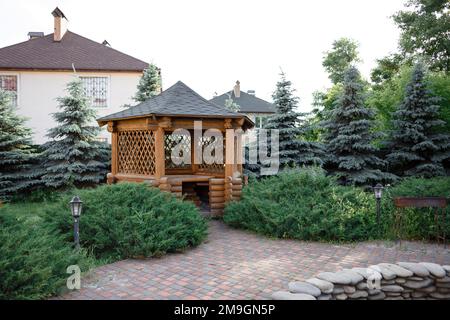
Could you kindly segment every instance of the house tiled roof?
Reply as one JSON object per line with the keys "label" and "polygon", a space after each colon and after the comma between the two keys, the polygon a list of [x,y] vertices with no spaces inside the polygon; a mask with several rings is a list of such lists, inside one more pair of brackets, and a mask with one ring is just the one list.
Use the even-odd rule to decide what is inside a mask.
{"label": "house tiled roof", "polygon": [[55,42],[52,34],[36,38],[0,49],[0,69],[52,70],[72,70],[72,62],[77,71],[131,71],[142,72],[148,65],[148,63],[135,58],[109,47],[86,38],[70,31],[67,31],[60,42]]}
{"label": "house tiled roof", "polygon": [[[274,105],[266,101],[255,96],[242,91],[240,93],[240,97],[235,97],[233,89],[231,92],[231,97],[235,103],[237,103],[240,107],[239,112],[244,113],[275,113],[276,110]],[[219,96],[214,97],[210,101],[221,106],[225,106],[225,102],[229,97],[229,91]]]}
{"label": "house tiled roof", "polygon": [[178,82],[158,95],[128,109],[97,119],[100,125],[104,125],[107,121],[141,117],[150,115],[161,116],[195,117],[206,118],[245,118],[249,125],[253,127],[253,123],[246,117],[241,114],[228,110],[205,99],[182,82]]}

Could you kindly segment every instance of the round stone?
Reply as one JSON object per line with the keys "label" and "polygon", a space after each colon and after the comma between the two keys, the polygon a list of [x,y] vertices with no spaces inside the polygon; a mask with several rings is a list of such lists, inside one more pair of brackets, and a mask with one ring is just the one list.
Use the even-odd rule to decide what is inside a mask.
{"label": "round stone", "polygon": [[332,297],[331,294],[323,294],[318,297],[317,296],[317,300],[331,300]]}
{"label": "round stone", "polygon": [[317,299],[313,296],[306,294],[298,293],[293,293],[285,291],[278,291],[272,294],[272,299],[275,300],[315,300]]}
{"label": "round stone", "polygon": [[379,265],[374,265],[369,267],[372,270],[374,270],[380,273],[382,273],[381,274],[385,280],[392,280],[396,278],[396,274],[394,272],[387,268]]}
{"label": "round stone", "polygon": [[359,290],[355,292],[354,293],[349,295],[350,300],[351,299],[355,299],[364,298],[368,297],[368,293],[367,292],[362,290]]}
{"label": "round stone", "polygon": [[340,273],[324,272],[317,275],[316,278],[330,282],[334,284],[340,284],[347,285],[352,283],[352,279],[350,276]]}
{"label": "round stone", "polygon": [[407,281],[402,285],[405,287],[413,289],[417,289],[426,287],[432,284],[434,282],[430,279],[424,279],[426,280],[418,281]]}
{"label": "round stone", "polygon": [[386,286],[382,286],[381,289],[382,291],[387,292],[402,292],[404,289],[401,287],[397,285],[388,285]]}
{"label": "round stone", "polygon": [[367,282],[361,282],[357,284],[357,289],[362,290],[366,290],[368,287]]}
{"label": "round stone", "polygon": [[336,295],[336,300],[347,300],[348,296],[344,293],[343,293]]}
{"label": "round stone", "polygon": [[415,289],[421,292],[429,293],[434,292],[436,291],[436,287],[434,286],[431,286],[423,288]]}
{"label": "round stone", "polygon": [[441,288],[450,288],[450,283],[442,282],[436,282],[436,285]]}
{"label": "round stone", "polygon": [[426,296],[427,294],[427,293],[416,291],[414,292],[412,292],[411,295],[413,299],[416,298],[421,298]]}
{"label": "round stone", "polygon": [[323,293],[328,294],[332,292],[334,287],[333,283],[323,280],[316,278],[312,278],[305,281],[315,286],[321,290],[322,292]]}
{"label": "round stone", "polygon": [[344,293],[344,289],[341,287],[336,287],[336,285],[333,289],[332,293],[336,295],[339,294]]}
{"label": "round stone", "polygon": [[373,295],[369,295],[368,298],[370,300],[381,300],[385,299],[386,296],[385,293],[381,292],[380,293]]}
{"label": "round stone", "polygon": [[317,297],[321,294],[321,290],[315,286],[309,283],[297,281],[295,282],[290,282],[288,285],[289,291],[292,293],[300,293],[312,295],[312,296]]}
{"label": "round stone", "polygon": [[346,270],[341,271],[341,273],[350,277],[351,279],[351,284],[354,285],[355,285],[360,282],[364,280],[364,277],[358,273],[353,271],[349,269],[344,269]]}
{"label": "round stone", "polygon": [[421,262],[420,265],[424,266],[430,273],[436,277],[441,278],[445,277],[446,275],[446,271],[440,265],[433,263],[425,262]]}
{"label": "round stone", "polygon": [[436,299],[446,299],[444,300],[450,299],[450,295],[449,293],[445,294],[447,293],[432,292],[434,293],[430,293],[430,296]]}
{"label": "round stone", "polygon": [[395,278],[395,283],[399,284],[403,284],[406,283],[407,280],[404,278],[397,278],[396,280]]}
{"label": "round stone", "polygon": [[427,268],[423,266],[418,263],[404,262],[398,262],[397,264],[402,267],[412,272],[417,276],[421,277],[425,277],[429,276],[430,273]]}
{"label": "round stone", "polygon": [[413,276],[413,272],[398,265],[387,263],[381,263],[378,265],[384,267],[395,273],[397,277],[408,277]]}
{"label": "round stone", "polygon": [[450,277],[448,276],[447,276],[443,278],[438,278],[435,280],[439,283],[450,283]]}
{"label": "round stone", "polygon": [[352,294],[352,293],[356,292],[356,288],[352,286],[343,286],[344,292],[348,294]]}

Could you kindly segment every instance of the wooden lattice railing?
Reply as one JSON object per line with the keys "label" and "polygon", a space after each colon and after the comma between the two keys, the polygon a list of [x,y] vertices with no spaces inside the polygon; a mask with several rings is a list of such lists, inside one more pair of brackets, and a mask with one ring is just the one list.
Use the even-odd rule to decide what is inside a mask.
{"label": "wooden lattice railing", "polygon": [[[198,164],[198,169],[200,172],[211,173],[223,173],[224,171],[224,164],[217,163],[207,164],[204,159],[203,160],[202,164]],[[206,147],[214,143],[214,138],[210,136],[203,136],[200,141],[202,148],[201,147],[202,152],[204,151]],[[225,143],[223,143],[223,149],[222,153],[223,157],[223,163],[225,160]]]}
{"label": "wooden lattice railing", "polygon": [[[190,135],[184,135],[180,134],[176,135],[172,135],[171,133],[166,133],[164,140],[165,162],[165,169],[191,169],[191,163],[183,163],[179,164],[182,160],[182,155],[187,154],[190,156],[191,152],[191,139]],[[173,148],[178,145],[179,146],[179,150],[183,153],[179,155],[175,155],[175,158],[179,157],[177,159],[172,159],[172,152]],[[174,160],[176,161],[176,163],[173,161]]]}
{"label": "wooden lattice railing", "polygon": [[130,174],[151,175],[155,174],[156,161],[155,144],[155,132],[150,130],[129,130],[127,131],[118,131],[118,138],[117,149],[118,171],[119,173]]}

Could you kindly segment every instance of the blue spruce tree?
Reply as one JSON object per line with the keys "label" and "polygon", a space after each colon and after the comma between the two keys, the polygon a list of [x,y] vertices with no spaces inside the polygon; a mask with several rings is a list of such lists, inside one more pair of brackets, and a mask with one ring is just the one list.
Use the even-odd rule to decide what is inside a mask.
{"label": "blue spruce tree", "polygon": [[8,199],[12,196],[17,196],[21,193],[29,192],[39,184],[39,170],[33,170],[33,163],[36,159],[36,155],[31,145],[31,130],[24,125],[25,119],[17,115],[10,101],[9,93],[0,88],[0,200],[4,201]]}
{"label": "blue spruce tree", "polygon": [[324,137],[326,143],[327,155],[327,160],[326,167],[331,174],[336,175],[341,184],[372,185],[378,182],[393,180],[394,176],[382,171],[386,163],[376,155],[378,151],[373,143],[375,139],[380,138],[380,134],[373,132],[374,120],[374,111],[365,106],[363,86],[359,71],[355,67],[351,67],[345,72],[343,86],[343,91],[335,104],[335,107],[329,113],[329,120],[323,123],[326,130]]}
{"label": "blue spruce tree", "polygon": [[446,123],[439,119],[439,98],[432,95],[426,84],[424,66],[420,62],[415,65],[411,80],[406,89],[404,100],[393,114],[393,130],[389,147],[391,151],[387,156],[390,170],[398,175],[405,176],[431,177],[445,175],[443,161],[450,159],[450,136],[446,134],[437,132],[437,129]]}
{"label": "blue spruce tree", "polygon": [[104,180],[107,172],[108,159],[105,158],[108,152],[106,147],[99,142],[95,140],[100,130],[96,125],[92,125],[95,119],[95,111],[89,106],[88,101],[84,94],[82,82],[77,78],[68,84],[67,89],[69,96],[58,98],[59,107],[62,111],[53,114],[54,118],[59,125],[49,130],[47,136],[52,140],[44,146],[45,150],[43,154],[44,158],[43,162],[45,170],[42,180],[47,187],[64,189],[64,188],[89,186],[94,185]]}
{"label": "blue spruce tree", "polygon": [[276,109],[276,113],[268,119],[266,129],[275,129],[279,130],[279,154],[280,168],[310,165],[322,165],[321,154],[322,156],[322,150],[319,144],[315,142],[306,141],[305,136],[309,128],[304,118],[308,114],[304,113],[299,113],[294,110],[298,107],[298,97],[294,96],[295,91],[292,87],[291,81],[287,80],[285,75],[282,71],[280,81],[277,82],[276,90],[273,94],[273,98]]}

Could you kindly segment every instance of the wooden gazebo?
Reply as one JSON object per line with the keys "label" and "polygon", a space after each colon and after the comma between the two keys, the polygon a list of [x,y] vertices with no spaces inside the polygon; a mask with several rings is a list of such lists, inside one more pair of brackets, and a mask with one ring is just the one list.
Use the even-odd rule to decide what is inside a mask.
{"label": "wooden gazebo", "polygon": [[[151,99],[125,110],[98,119],[98,124],[102,126],[107,125],[108,130],[112,135],[112,171],[108,175],[108,184],[124,181],[144,182],[194,202],[205,210],[210,210],[212,215],[221,215],[226,202],[240,198],[243,183],[242,174],[242,136],[236,132],[245,131],[255,125],[244,115],[233,112],[206,100],[180,81],[174,85]],[[224,163],[198,162],[198,155],[216,139],[204,134],[207,129],[214,129],[222,134]],[[175,164],[172,160],[172,150],[177,145],[178,150],[182,149],[182,153],[190,151],[192,161]],[[177,135],[177,140],[172,133],[178,129],[184,129],[184,134]],[[194,128],[198,128],[201,123],[201,134],[194,134]]]}

